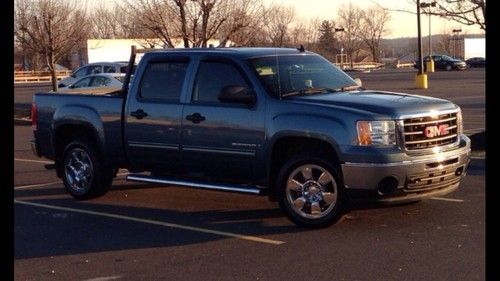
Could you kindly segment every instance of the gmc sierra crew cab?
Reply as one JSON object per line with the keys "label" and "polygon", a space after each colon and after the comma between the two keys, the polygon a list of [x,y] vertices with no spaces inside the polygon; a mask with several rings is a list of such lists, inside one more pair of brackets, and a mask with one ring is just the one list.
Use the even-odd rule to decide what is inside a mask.
{"label": "gmc sierra crew cab", "polygon": [[[321,227],[333,224],[342,216],[349,198],[362,196],[383,202],[405,202],[443,195],[456,190],[468,167],[470,154],[470,139],[463,134],[461,109],[447,100],[408,94],[364,89],[354,80],[333,64],[319,55],[302,49],[274,48],[203,48],[199,49],[168,49],[145,51],[130,82],[131,73],[127,73],[122,91],[105,96],[51,93],[37,93],[34,97],[32,111],[34,138],[31,144],[36,155],[54,160],[57,174],[70,194],[77,199],[86,199],[101,195],[108,191],[119,168],[129,169],[128,180],[269,196],[270,200],[276,200],[290,219],[300,226]],[[132,49],[128,70],[134,64],[136,53],[143,51]]]}

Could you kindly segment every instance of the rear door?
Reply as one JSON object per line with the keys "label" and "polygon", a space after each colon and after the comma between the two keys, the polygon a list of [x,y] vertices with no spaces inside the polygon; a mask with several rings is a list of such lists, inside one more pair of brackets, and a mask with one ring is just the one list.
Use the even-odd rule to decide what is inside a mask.
{"label": "rear door", "polygon": [[241,66],[230,60],[206,56],[199,61],[190,97],[184,107],[182,135],[182,152],[183,162],[187,170],[191,175],[218,180],[244,180],[253,181],[255,177],[256,156],[264,141],[264,100],[259,98],[254,106],[242,104],[232,104],[221,102],[217,98],[223,87],[231,85],[243,86],[250,90],[254,88]]}
{"label": "rear door", "polygon": [[145,55],[137,76],[140,80],[133,84],[129,94],[135,95],[129,98],[126,105],[125,128],[125,138],[129,161],[132,169],[144,169],[163,174],[177,173],[180,169],[180,141],[182,105],[180,101],[181,94],[184,90],[184,82],[189,64],[189,57],[176,54],[152,54],[152,56]]}

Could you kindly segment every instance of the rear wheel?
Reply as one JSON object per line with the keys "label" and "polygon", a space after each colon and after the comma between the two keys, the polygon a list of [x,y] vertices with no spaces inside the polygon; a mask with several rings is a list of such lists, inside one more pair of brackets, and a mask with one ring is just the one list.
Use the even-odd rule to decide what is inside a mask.
{"label": "rear wheel", "polygon": [[110,188],[114,174],[114,170],[103,166],[101,160],[90,141],[84,140],[76,140],[69,143],[64,150],[63,157],[62,179],[67,191],[74,197],[78,199],[87,199],[99,196],[105,194]]}
{"label": "rear wheel", "polygon": [[278,178],[277,193],[280,206],[291,220],[299,225],[309,227],[323,227],[331,225],[340,219],[343,213],[346,199],[342,180],[337,170],[329,161],[320,156],[308,156],[304,155],[295,157],[287,162],[281,170]]}

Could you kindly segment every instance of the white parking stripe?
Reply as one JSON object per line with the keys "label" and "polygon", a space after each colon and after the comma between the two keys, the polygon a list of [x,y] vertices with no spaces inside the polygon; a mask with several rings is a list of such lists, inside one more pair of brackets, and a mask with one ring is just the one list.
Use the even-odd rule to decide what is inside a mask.
{"label": "white parking stripe", "polygon": [[464,200],[458,199],[447,198],[439,197],[433,197],[429,199],[438,200],[444,201],[455,202],[464,202]]}
{"label": "white parking stripe", "polygon": [[14,158],[15,161],[28,162],[38,163],[47,164],[54,164],[54,162],[52,161],[44,161],[38,160],[24,159]]}
{"label": "white parking stripe", "polygon": [[20,186],[15,186],[14,188],[15,190],[22,189],[30,188],[35,187],[40,187],[52,185],[57,184],[63,183],[60,181],[55,181],[57,182],[44,183],[40,184],[36,184]]}
{"label": "white parking stripe", "polygon": [[165,222],[120,215],[109,213],[86,210],[80,209],[57,206],[37,203],[31,202],[26,201],[14,200],[14,203],[39,207],[58,210],[99,216],[144,223],[148,224],[157,225],[174,228],[198,232],[212,234],[221,236],[234,238],[256,242],[270,244],[275,245],[279,245],[285,243],[284,241],[274,240],[262,238],[254,236],[243,235],[229,232],[208,229]]}

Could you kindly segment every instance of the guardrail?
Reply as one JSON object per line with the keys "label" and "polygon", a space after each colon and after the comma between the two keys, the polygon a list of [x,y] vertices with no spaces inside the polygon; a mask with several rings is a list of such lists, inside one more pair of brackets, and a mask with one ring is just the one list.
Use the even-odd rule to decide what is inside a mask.
{"label": "guardrail", "polygon": [[[14,71],[14,83],[19,83],[42,82],[50,82],[52,78],[51,79],[51,75],[52,75],[50,71]],[[56,71],[56,75],[58,81],[68,76],[73,72],[70,71]]]}
{"label": "guardrail", "polygon": [[340,67],[345,70],[367,70],[383,68],[384,64],[383,63],[373,62],[358,62],[352,63],[352,67],[351,69],[351,64],[350,62],[347,62],[343,63],[335,63],[336,66]]}

